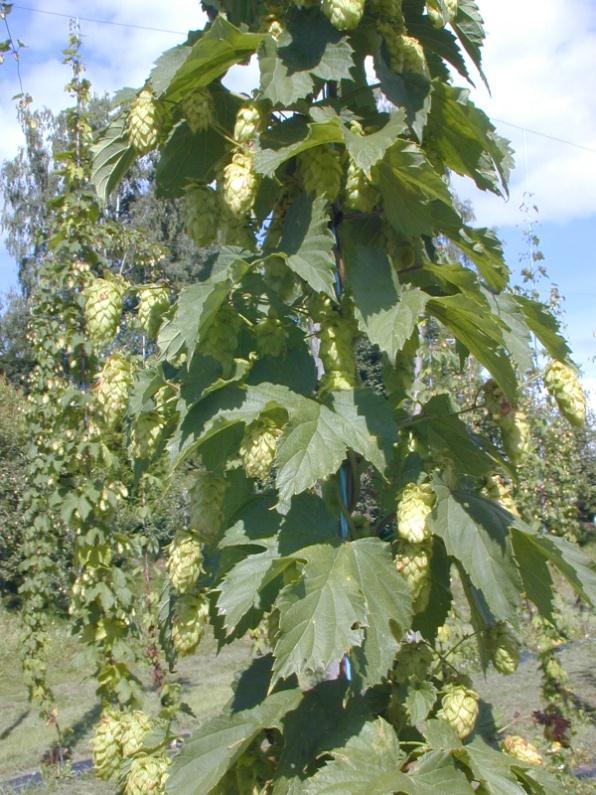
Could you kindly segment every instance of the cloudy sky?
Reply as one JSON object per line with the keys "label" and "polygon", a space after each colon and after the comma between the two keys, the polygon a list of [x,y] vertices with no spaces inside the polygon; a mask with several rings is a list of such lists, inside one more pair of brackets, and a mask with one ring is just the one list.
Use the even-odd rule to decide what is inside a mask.
{"label": "cloudy sky", "polygon": [[[474,98],[496,121],[499,131],[513,142],[517,162],[508,203],[478,192],[458,181],[457,192],[473,201],[478,223],[499,227],[513,269],[526,252],[522,232],[527,222],[519,207],[528,193],[539,210],[539,232],[549,274],[565,298],[567,328],[575,356],[596,401],[595,333],[596,329],[596,255],[593,241],[596,231],[596,103],[593,98],[596,69],[596,2],[590,0],[479,0],[489,36],[484,58],[492,94],[478,83]],[[16,3],[8,19],[13,35],[25,41],[29,48],[22,53],[21,69],[24,89],[33,96],[36,104],[57,110],[66,104],[63,88],[69,74],[61,62],[61,49],[65,46],[69,15],[79,15],[89,76],[97,92],[111,92],[123,85],[141,85],[154,59],[166,48],[177,43],[188,29],[200,27],[204,18],[197,0],[101,0],[26,0]],[[19,90],[15,66],[9,59],[0,69],[0,160],[14,155],[21,139],[11,98]],[[0,291],[15,284],[15,266],[0,248]],[[239,68],[232,77],[233,88],[249,88],[251,71]],[[101,24],[94,19],[118,24]]]}

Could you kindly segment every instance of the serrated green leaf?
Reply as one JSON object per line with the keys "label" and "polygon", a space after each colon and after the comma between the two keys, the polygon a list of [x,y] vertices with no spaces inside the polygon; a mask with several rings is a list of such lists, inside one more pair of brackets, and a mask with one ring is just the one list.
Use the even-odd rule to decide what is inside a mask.
{"label": "serrated green leaf", "polygon": [[280,245],[280,252],[290,269],[303,279],[316,291],[324,293],[335,299],[335,258],[333,249],[335,242],[333,234],[329,228],[329,220],[325,199],[319,197],[312,201],[305,194],[301,194],[291,206],[284,220],[283,230]]}
{"label": "serrated green leaf", "polygon": [[404,705],[413,726],[427,718],[437,698],[438,692],[432,682],[425,681],[412,683],[408,686],[406,695],[404,701]]}
{"label": "serrated green leaf", "polygon": [[408,34],[418,39],[425,49],[444,59],[453,66],[467,80],[473,85],[465,60],[459,47],[455,36],[446,28],[436,28],[427,16],[421,17],[413,15],[407,19]]}
{"label": "serrated green leaf", "polygon": [[260,86],[263,97],[268,100],[275,106],[289,107],[312,92],[314,85],[313,79],[309,71],[304,71],[291,74],[288,66],[279,55],[277,46],[273,38],[266,38],[259,49]]}
{"label": "serrated green leaf", "polygon": [[397,107],[405,109],[407,122],[418,140],[422,142],[424,130],[431,104],[430,96],[431,84],[427,76],[419,73],[396,73],[389,67],[383,47],[375,54],[374,61],[375,71],[380,83],[381,89],[387,98]]}
{"label": "serrated green leaf", "polygon": [[92,148],[93,162],[91,180],[101,201],[105,202],[121,181],[138,156],[134,149],[129,142],[126,130],[126,116],[122,113],[107,128]]}
{"label": "serrated green leaf", "polygon": [[452,241],[475,265],[489,287],[494,290],[501,291],[507,286],[509,278],[509,270],[506,264],[501,243],[493,231],[483,228],[476,229],[465,226],[460,230],[447,230],[446,234]]}
{"label": "serrated green leaf", "polygon": [[300,153],[324,144],[337,143],[343,143],[343,130],[338,117],[334,117],[323,122],[315,122],[307,125],[307,134],[289,145],[274,149],[270,148],[261,149],[256,152],[254,163],[255,170],[259,173],[272,177],[279,166]]}
{"label": "serrated green leaf", "polygon": [[526,323],[551,356],[555,359],[562,361],[569,361],[571,352],[567,342],[560,332],[560,323],[549,308],[545,305],[521,295],[514,295],[513,299],[520,307],[525,317]]}
{"label": "serrated green leaf", "polygon": [[192,48],[188,43],[183,45],[178,45],[167,50],[156,60],[149,77],[149,81],[154,92],[158,97],[166,91],[174,76],[183,65],[187,59],[191,52]]}
{"label": "serrated green leaf", "polygon": [[524,795],[525,791],[518,781],[512,767],[515,762],[507,755],[494,750],[484,743],[479,737],[461,749],[454,752],[457,759],[469,768],[476,780],[482,782],[488,791],[493,795]]}
{"label": "serrated green leaf", "polygon": [[473,0],[461,0],[458,4],[458,12],[456,17],[452,24],[453,28],[464,48],[472,60],[488,89],[488,83],[482,69],[482,48],[484,44],[485,36],[483,20],[479,10],[478,4]]}
{"label": "serrated green leaf", "polygon": [[396,138],[406,129],[405,112],[400,109],[391,114],[388,122],[381,129],[374,133],[366,135],[358,135],[346,129],[344,133],[346,148],[355,164],[369,176],[370,170],[384,155],[387,149],[392,146]]}
{"label": "serrated green leaf", "polygon": [[331,81],[339,81],[343,79],[350,79],[353,62],[352,55],[353,51],[348,38],[338,31],[317,8],[303,9],[292,8],[288,14],[287,28],[292,39],[292,44],[280,46],[279,55],[287,65],[292,76],[301,71],[306,71],[322,80]]}
{"label": "serrated green leaf", "polygon": [[409,237],[420,235],[430,235],[440,229],[458,229],[462,224],[455,209],[446,184],[435,171],[422,152],[415,144],[409,141],[398,139],[386,153],[384,158],[375,168],[378,172],[378,183],[384,202],[384,211],[393,228],[399,233]]}
{"label": "serrated green leaf", "polygon": [[443,539],[448,554],[460,562],[474,585],[484,596],[492,612],[500,619],[504,620],[513,616],[519,597],[520,586],[502,517],[497,506],[471,493],[451,492],[444,486],[436,486],[437,502],[431,518],[431,526],[434,533]]}
{"label": "serrated green leaf", "polygon": [[296,708],[302,697],[300,690],[287,690],[273,694],[254,708],[215,718],[204,725],[191,736],[174,760],[168,776],[166,790],[173,795],[196,795],[198,781],[203,792],[208,792],[215,787],[227,771],[244,752],[257,735],[266,728],[281,728],[281,721],[286,712]]}
{"label": "serrated green leaf", "polygon": [[526,322],[524,313],[516,302],[513,296],[507,293],[495,294],[486,291],[486,297],[492,311],[505,325],[502,331],[505,344],[520,372],[524,373],[533,366],[533,353],[529,328]]}

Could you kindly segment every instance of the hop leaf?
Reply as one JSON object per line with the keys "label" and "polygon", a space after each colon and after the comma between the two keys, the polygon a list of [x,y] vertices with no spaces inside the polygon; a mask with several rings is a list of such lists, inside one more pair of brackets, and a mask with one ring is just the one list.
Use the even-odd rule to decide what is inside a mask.
{"label": "hop leaf", "polygon": [[251,212],[256,196],[257,184],[257,177],[253,165],[253,155],[245,152],[238,152],[232,156],[232,162],[225,167],[223,175],[223,200],[226,206],[234,216],[241,216]]}
{"label": "hop leaf", "polygon": [[121,747],[122,729],[119,713],[112,710],[104,710],[95,729],[92,745],[92,757],[96,774],[100,779],[108,780],[114,776],[119,769],[122,759],[122,751]]}
{"label": "hop leaf", "polygon": [[443,696],[438,716],[451,725],[461,739],[465,739],[473,730],[479,713],[479,697],[475,691],[462,685],[448,685]]}
{"label": "hop leaf", "polygon": [[168,768],[171,763],[170,759],[166,757],[142,756],[133,760],[125,780],[124,795],[164,795],[166,782],[168,775]]}
{"label": "hop leaf", "polygon": [[247,428],[239,451],[243,466],[248,477],[263,480],[267,478],[274,460],[278,441],[282,431],[274,421],[268,418],[264,418],[251,423]]}
{"label": "hop leaf", "polygon": [[340,30],[351,30],[357,27],[362,17],[365,5],[364,0],[323,0],[322,5],[322,10],[333,26]]}
{"label": "hop leaf", "polygon": [[94,396],[100,414],[108,426],[113,426],[121,419],[127,407],[129,394],[133,379],[133,364],[123,354],[114,353],[106,361],[96,377],[94,388]]}
{"label": "hop leaf", "polygon": [[122,312],[124,295],[126,290],[125,282],[121,279],[107,279],[97,278],[90,282],[84,291],[85,303],[84,313],[87,332],[95,345],[102,345],[110,343],[117,332]]}
{"label": "hop leaf", "polygon": [[343,173],[339,152],[329,145],[323,145],[307,151],[299,155],[300,170],[304,187],[307,193],[325,198],[330,202],[334,201],[340,192]]}
{"label": "hop leaf", "polygon": [[586,420],[586,399],[585,394],[573,369],[560,361],[553,361],[548,367],[545,373],[544,380],[546,388],[556,401],[560,411],[573,426],[584,427]]}
{"label": "hop leaf", "polygon": [[159,139],[159,129],[161,114],[152,91],[148,89],[144,89],[133,102],[130,108],[128,122],[128,137],[133,147],[142,155],[147,153],[156,147]]}
{"label": "hop leaf", "polygon": [[164,314],[170,306],[169,295],[167,288],[157,285],[146,285],[138,290],[139,303],[138,312],[138,317],[141,327],[148,337],[153,339],[157,336]]}
{"label": "hop leaf", "polygon": [[142,748],[145,738],[153,727],[151,719],[143,712],[138,710],[127,713],[123,713],[121,720],[121,743],[122,753],[124,757],[132,757]]}
{"label": "hop leaf", "polygon": [[186,596],[179,599],[176,603],[172,626],[172,641],[177,652],[182,656],[192,653],[203,637],[208,620],[209,609],[207,601],[203,596],[193,597]]}
{"label": "hop leaf", "polygon": [[202,546],[193,534],[183,531],[177,533],[169,548],[169,556],[167,564],[168,572],[173,586],[180,593],[185,593],[193,587],[201,570],[202,558]]}
{"label": "hop leaf", "polygon": [[535,746],[520,736],[512,735],[508,735],[502,741],[501,746],[504,752],[525,763],[538,766],[544,764],[544,759]]}
{"label": "hop leaf", "polygon": [[430,485],[425,483],[421,485],[410,483],[404,489],[398,499],[397,506],[397,530],[400,537],[406,541],[417,545],[430,537],[430,530],[428,524],[428,520],[433,508],[435,500],[435,495]]}
{"label": "hop leaf", "polygon": [[182,104],[182,111],[190,128],[193,133],[201,132],[209,128],[213,120],[213,99],[207,88],[199,88],[186,97]]}
{"label": "hop leaf", "polygon": [[217,193],[212,188],[195,185],[187,190],[184,203],[184,221],[186,233],[195,243],[199,247],[207,246],[215,240],[219,217],[219,213]]}

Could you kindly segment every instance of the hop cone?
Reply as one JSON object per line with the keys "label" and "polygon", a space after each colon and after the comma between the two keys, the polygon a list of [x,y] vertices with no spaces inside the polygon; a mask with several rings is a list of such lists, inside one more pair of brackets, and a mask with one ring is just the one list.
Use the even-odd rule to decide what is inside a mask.
{"label": "hop cone", "polygon": [[397,528],[399,536],[410,543],[421,543],[430,537],[430,531],[428,525],[428,519],[432,511],[435,499],[434,492],[429,484],[418,485],[414,483],[410,483],[405,487],[400,496],[397,505]]}
{"label": "hop cone", "polygon": [[422,612],[427,606],[431,591],[430,566],[431,551],[426,544],[411,544],[405,543],[396,558],[396,567],[398,572],[403,575],[411,589],[415,612]]}
{"label": "hop cone", "polygon": [[428,669],[434,659],[431,651],[425,643],[402,643],[399,651],[396,657],[393,678],[399,683],[407,683],[412,677],[422,682],[426,678]]}
{"label": "hop cone", "polygon": [[376,27],[383,38],[389,57],[389,62],[392,70],[397,73],[409,72],[427,74],[428,70],[424,51],[418,40],[399,32],[394,23],[386,21],[380,21]]}
{"label": "hop cone", "polygon": [[98,278],[90,282],[84,291],[85,303],[84,312],[87,332],[95,345],[107,344],[112,341],[117,332],[122,312],[124,295],[126,290],[126,286],[123,280],[117,279],[110,280]]}
{"label": "hop cone", "polygon": [[190,491],[190,521],[194,531],[201,540],[207,543],[213,542],[218,536],[223,520],[223,502],[227,486],[225,478],[203,470],[198,475]]}
{"label": "hop cone", "polygon": [[184,217],[185,231],[198,247],[208,246],[215,240],[219,218],[219,213],[217,193],[211,188],[204,186],[193,186],[187,190],[184,203]]}
{"label": "hop cone", "polygon": [[213,118],[213,99],[209,91],[203,87],[192,92],[182,103],[182,111],[190,128],[193,133],[197,133],[205,130],[211,125]]}
{"label": "hop cone", "polygon": [[275,317],[270,317],[262,319],[256,326],[255,329],[257,350],[261,355],[277,357],[281,356],[285,353],[287,344],[286,333],[282,321]]}
{"label": "hop cone", "polygon": [[366,213],[371,212],[379,201],[379,194],[374,186],[363,171],[350,159],[347,170],[346,184],[345,193],[346,197],[345,204],[346,208]]}
{"label": "hop cone", "polygon": [[490,652],[492,661],[496,670],[500,673],[508,676],[517,670],[519,663],[519,645],[517,639],[505,623],[500,622],[489,632],[488,639],[488,645]]}
{"label": "hop cone", "polygon": [[121,746],[124,757],[130,757],[137,753],[142,747],[146,736],[152,730],[153,726],[150,718],[143,711],[136,710],[128,713],[123,713],[121,720],[122,731],[121,734]]}
{"label": "hop cone", "polygon": [[510,403],[502,390],[493,379],[490,379],[483,384],[483,390],[486,409],[494,421],[498,423],[513,410]]}
{"label": "hop cone", "polygon": [[531,436],[530,427],[527,416],[522,410],[512,410],[500,423],[501,431],[504,445],[508,455],[513,463],[521,466],[531,451]]}
{"label": "hop cone", "polygon": [[446,22],[453,20],[457,16],[458,10],[458,0],[443,0],[447,11],[447,19],[444,18],[442,11],[429,3],[428,6],[428,14],[431,21],[436,28],[443,28]]}
{"label": "hop cone", "polygon": [[257,178],[253,166],[253,155],[243,152],[238,152],[233,155],[231,163],[224,168],[222,194],[224,203],[234,216],[243,216],[251,211],[256,197],[257,185]]}
{"label": "hop cone", "polygon": [[156,147],[159,139],[159,133],[160,113],[153,94],[150,89],[143,89],[131,105],[128,120],[128,136],[131,143],[140,155],[145,154]]}
{"label": "hop cone", "polygon": [[501,746],[504,752],[525,763],[538,766],[544,763],[543,758],[535,746],[520,736],[512,735],[508,735],[502,741]]}
{"label": "hop cone", "polygon": [[200,341],[199,348],[203,355],[211,356],[225,368],[231,365],[238,345],[238,335],[241,325],[241,321],[237,313],[231,305],[225,303],[218,311],[214,320]]}
{"label": "hop cone", "polygon": [[259,109],[254,105],[247,105],[239,109],[237,114],[234,129],[234,139],[240,143],[247,143],[253,140],[259,132],[262,124],[262,118]]}
{"label": "hop cone", "polygon": [[306,192],[317,196],[321,196],[332,202],[338,197],[341,187],[343,172],[339,153],[329,145],[322,145],[299,155],[299,161],[303,184]]}
{"label": "hop cone", "polygon": [[273,420],[267,418],[256,420],[246,428],[243,440],[239,451],[243,466],[248,477],[263,480],[268,476],[275,457],[277,443],[282,431]]}
{"label": "hop cone", "polygon": [[556,401],[560,411],[571,424],[577,427],[584,427],[586,420],[586,396],[573,369],[561,362],[555,361],[550,364],[545,373],[544,380],[546,388]]}
{"label": "hop cone", "polygon": [[163,417],[156,411],[142,413],[137,419],[133,430],[132,439],[132,452],[135,459],[148,460],[152,459],[157,448],[164,425]]}
{"label": "hop cone", "polygon": [[485,492],[489,498],[496,501],[506,510],[514,516],[520,516],[513,498],[511,488],[498,473],[487,477],[485,484]]}
{"label": "hop cone", "polygon": [[139,289],[138,294],[139,298],[138,317],[141,326],[146,335],[151,338],[156,338],[164,313],[170,307],[169,294],[167,289],[158,285],[146,285]]}
{"label": "hop cone", "polygon": [[476,692],[462,685],[448,685],[445,690],[438,716],[451,725],[461,739],[465,739],[473,730],[479,713],[479,698]]}
{"label": "hop cone", "polygon": [[147,795],[151,793],[155,795],[165,795],[165,786],[168,775],[168,768],[171,763],[168,757],[142,756],[133,760],[125,780],[124,795]]}
{"label": "hop cone", "polygon": [[356,331],[352,318],[342,316],[331,308],[330,302],[325,301],[319,314],[320,324],[319,338],[320,342],[319,354],[324,367],[325,373],[320,386],[320,393],[352,389],[356,384],[356,373],[353,347]]}
{"label": "hop cone", "polygon": [[116,774],[120,766],[122,759],[121,743],[122,729],[119,713],[111,710],[105,710],[102,714],[95,730],[92,742],[92,757],[96,775],[101,779],[108,780]]}
{"label": "hop cone", "polygon": [[322,0],[322,10],[333,26],[340,30],[351,30],[357,27],[362,17],[365,3],[364,0]]}
{"label": "hop cone", "polygon": [[178,654],[182,656],[192,653],[203,637],[208,620],[208,602],[202,597],[187,597],[180,598],[176,604],[172,627],[172,640]]}
{"label": "hop cone", "polygon": [[133,365],[123,354],[114,353],[106,361],[97,376],[94,388],[94,395],[100,413],[106,423],[111,426],[117,423],[125,412],[128,402],[128,395],[133,382]]}
{"label": "hop cone", "polygon": [[167,564],[168,572],[173,586],[181,594],[193,588],[201,570],[202,558],[202,548],[195,536],[190,533],[181,531],[177,533],[169,548],[169,556]]}

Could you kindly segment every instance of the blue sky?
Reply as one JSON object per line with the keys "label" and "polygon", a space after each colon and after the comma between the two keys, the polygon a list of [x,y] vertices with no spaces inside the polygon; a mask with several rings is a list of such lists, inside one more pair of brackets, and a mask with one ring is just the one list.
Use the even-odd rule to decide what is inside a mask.
{"label": "blue sky", "polygon": [[[515,268],[524,249],[521,228],[525,221],[519,207],[529,192],[540,211],[539,233],[549,275],[565,298],[566,324],[576,362],[583,368],[585,383],[596,406],[596,344],[596,275],[594,238],[596,234],[596,104],[593,100],[593,79],[596,74],[596,3],[592,0],[550,0],[542,3],[513,0],[479,0],[489,36],[485,52],[485,69],[491,85],[491,95],[480,84],[473,92],[475,101],[496,121],[500,133],[511,139],[516,152],[517,167],[511,180],[511,196],[508,202],[482,194],[460,181],[456,182],[457,193],[473,202],[479,224],[497,227],[506,247],[510,267]],[[154,59],[166,48],[179,42],[181,35],[126,27],[131,24],[182,32],[200,26],[203,18],[198,0],[101,0],[29,0],[15,3],[9,22],[14,36],[28,43],[21,62],[24,89],[33,95],[36,105],[59,109],[67,103],[62,89],[69,75],[60,57],[68,32],[68,19],[51,14],[80,15],[88,74],[96,90],[111,92],[123,85],[141,85]],[[15,65],[8,59],[0,69],[0,159],[14,156],[21,139],[11,98],[18,90]],[[0,293],[16,284],[16,267],[0,246]],[[248,90],[254,83],[255,69],[248,67],[238,68],[229,80],[233,88]],[[116,25],[97,24],[84,18],[108,20]]]}

